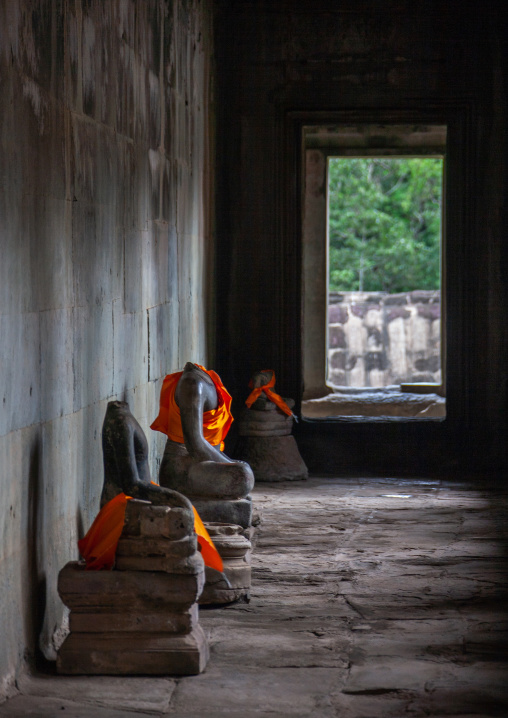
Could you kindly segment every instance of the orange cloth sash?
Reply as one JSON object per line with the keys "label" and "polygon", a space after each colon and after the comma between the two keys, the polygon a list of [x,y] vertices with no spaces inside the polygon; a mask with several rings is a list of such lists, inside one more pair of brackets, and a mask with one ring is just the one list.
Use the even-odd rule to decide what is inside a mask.
{"label": "orange cloth sash", "polygon": [[[113,568],[118,543],[124,524],[127,501],[132,498],[121,492],[102,507],[85,537],[77,542],[81,556],[86,560],[86,570],[108,570]],[[223,568],[222,560],[196,510],[193,506],[194,518],[194,526],[203,559],[206,565],[222,572]]]}
{"label": "orange cloth sash", "polygon": [[253,389],[245,402],[248,408],[258,399],[262,392],[265,392],[266,396],[283,412],[289,416],[293,416],[293,413],[281,396],[280,396],[271,389],[275,384],[275,374],[273,370],[265,370],[262,372],[272,372],[272,379],[263,386],[257,388],[253,388],[253,382],[249,380],[249,387]]}
{"label": "orange cloth sash", "polygon": [[[213,382],[217,391],[218,403],[217,409],[203,412],[203,436],[213,446],[220,445],[220,451],[224,450],[224,439],[228,432],[233,420],[230,409],[232,398],[225,388],[219,376],[213,370],[206,370],[203,366],[195,364],[209,375]],[[169,439],[178,443],[185,443],[181,421],[180,411],[175,399],[176,386],[183,372],[176,372],[165,377],[161,390],[159,414],[152,424],[151,429],[162,432],[167,435]]]}
{"label": "orange cloth sash", "polygon": [[197,511],[193,505],[194,519],[194,528],[196,532],[198,542],[200,546],[201,552],[205,565],[215,569],[221,572],[223,571],[223,562]]}
{"label": "orange cloth sash", "polygon": [[130,498],[124,493],[120,493],[102,507],[86,535],[78,543],[79,552],[86,561],[86,570],[112,569],[119,539],[123,529],[127,502]]}

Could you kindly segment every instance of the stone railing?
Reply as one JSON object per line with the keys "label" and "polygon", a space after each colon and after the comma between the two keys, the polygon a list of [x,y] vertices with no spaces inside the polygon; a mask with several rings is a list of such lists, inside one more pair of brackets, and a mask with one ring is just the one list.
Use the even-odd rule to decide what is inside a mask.
{"label": "stone railing", "polygon": [[383,292],[356,292],[330,293],[328,313],[329,329],[328,364],[328,383],[337,386],[362,387],[380,387],[409,382],[441,382],[441,348],[440,291],[417,290],[408,293],[390,294]]}

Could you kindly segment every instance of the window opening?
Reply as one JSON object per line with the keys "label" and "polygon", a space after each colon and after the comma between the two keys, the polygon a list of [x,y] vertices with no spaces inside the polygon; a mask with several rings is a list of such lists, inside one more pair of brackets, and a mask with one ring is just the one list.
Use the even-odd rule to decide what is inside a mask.
{"label": "window opening", "polygon": [[[308,128],[305,135],[304,246],[304,340],[309,337],[310,314],[318,311],[324,294],[326,323],[321,349],[324,353],[322,382],[320,387],[316,348],[304,348],[304,395],[302,414],[311,418],[334,416],[393,417],[438,419],[445,416],[444,380],[445,374],[443,264],[442,259],[446,128],[441,126],[422,127],[365,125],[357,128]],[[325,271],[324,285],[316,273],[320,252],[315,242],[325,249],[321,269]],[[319,204],[317,188],[321,180],[325,199]]]}

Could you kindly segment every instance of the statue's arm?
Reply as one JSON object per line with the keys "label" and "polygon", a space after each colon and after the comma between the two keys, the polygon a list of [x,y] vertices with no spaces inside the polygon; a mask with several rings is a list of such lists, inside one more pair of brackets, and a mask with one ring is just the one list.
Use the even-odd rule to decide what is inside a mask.
{"label": "statue's arm", "polygon": [[150,501],[155,505],[167,505],[172,507],[185,508],[192,512],[192,506],[189,500],[183,494],[168,488],[162,487],[156,484],[149,484],[142,482],[136,482],[130,487],[128,495],[134,498]]}
{"label": "statue's arm", "polygon": [[122,484],[122,489],[125,494],[134,498],[149,501],[156,505],[165,505],[187,509],[192,512],[192,505],[186,497],[175,491],[150,482],[146,449],[144,453],[145,457],[141,465],[136,456],[136,445],[140,440],[131,424],[127,423],[123,425],[126,433],[130,434],[124,444],[128,450],[117,453],[117,460],[118,474]]}

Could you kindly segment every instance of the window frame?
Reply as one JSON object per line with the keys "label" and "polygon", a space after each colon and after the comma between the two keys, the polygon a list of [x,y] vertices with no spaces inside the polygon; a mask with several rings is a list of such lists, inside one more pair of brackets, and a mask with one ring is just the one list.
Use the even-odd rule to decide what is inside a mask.
{"label": "window frame", "polygon": [[[379,449],[379,465],[390,466],[394,455],[400,456],[400,448],[414,456],[419,454],[421,445],[432,446],[432,459],[429,455],[421,465],[442,464],[445,456],[456,461],[462,450],[463,440],[475,420],[474,408],[478,401],[478,390],[474,381],[475,367],[481,359],[480,344],[471,317],[477,315],[477,303],[480,291],[474,248],[479,245],[476,211],[478,205],[471,196],[477,169],[477,137],[478,107],[469,97],[438,100],[415,96],[396,106],[381,103],[376,107],[366,105],[341,108],[285,108],[280,126],[280,172],[277,192],[280,264],[278,294],[282,298],[277,346],[279,371],[285,374],[286,393],[296,399],[295,411],[300,417],[303,392],[303,361],[302,190],[303,152],[302,129],[307,125],[380,122],[387,123],[434,123],[447,125],[447,158],[444,190],[446,194],[446,212],[443,219],[446,230],[445,264],[446,284],[441,307],[446,321],[446,419],[438,424],[421,419],[417,425],[408,420],[402,420],[403,426],[376,421],[358,423],[350,417],[336,417],[324,419],[303,419],[297,426],[298,440],[311,457],[320,452],[329,440],[340,442],[342,455],[354,464],[356,453],[348,448],[344,456],[344,441],[351,447],[373,441]],[[316,460],[318,464],[338,470],[338,456],[334,450],[327,461]]]}
{"label": "window frame", "polygon": [[432,391],[444,396],[446,392],[446,265],[445,257],[446,215],[446,186],[447,122],[408,123],[397,121],[387,122],[325,123],[303,123],[301,127],[302,169],[301,173],[302,299],[302,375],[304,400],[325,396],[333,391],[328,382],[328,282],[329,276],[328,253],[329,249],[328,230],[329,205],[328,200],[328,166],[330,157],[438,157],[443,159],[443,172],[441,226],[441,384],[402,384],[400,390],[421,393]]}

